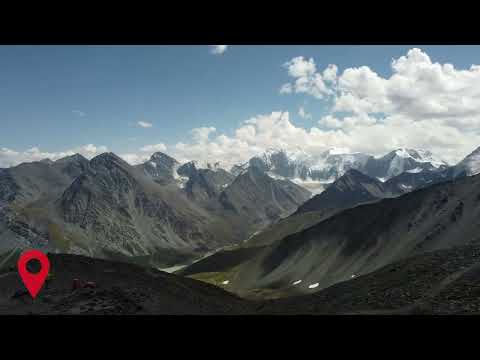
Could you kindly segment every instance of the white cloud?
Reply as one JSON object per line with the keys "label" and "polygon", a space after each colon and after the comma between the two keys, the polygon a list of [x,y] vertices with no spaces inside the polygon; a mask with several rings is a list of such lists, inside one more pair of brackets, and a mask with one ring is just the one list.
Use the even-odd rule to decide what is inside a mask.
{"label": "white cloud", "polygon": [[[50,152],[42,151],[37,147],[33,147],[24,151],[17,151],[6,148],[0,148],[0,168],[5,168],[17,165],[24,162],[30,162],[48,159],[54,161],[64,157],[73,155],[78,153],[89,159],[90,159],[109,150],[106,146],[96,146],[92,144],[86,145],[58,152]],[[142,163],[148,160],[153,152],[158,151],[166,151],[166,146],[163,144],[158,144],[145,146],[139,150],[143,153],[138,154],[134,153],[122,153],[118,155],[132,165]]]}
{"label": "white cloud", "polygon": [[312,115],[310,113],[306,112],[303,106],[299,108],[298,115],[303,118],[306,119],[311,119],[312,117]]}
{"label": "white cloud", "polygon": [[300,56],[301,57],[296,57],[289,61],[284,64],[285,67],[287,67],[289,75],[294,78],[309,77],[313,76],[316,72],[316,66],[313,57],[307,60]]}
{"label": "white cloud", "polygon": [[292,83],[283,84],[280,89],[280,93],[285,94],[294,92],[297,93],[305,93],[320,99],[335,93],[331,88],[335,84],[336,80],[337,67],[334,65],[329,65],[323,74],[317,71],[316,65],[313,58],[306,60],[303,56],[299,56],[292,59],[284,64],[284,66],[288,71],[288,75],[296,80]]}
{"label": "white cloud", "polygon": [[[297,127],[290,121],[289,113],[280,111],[255,116],[245,121],[230,135],[218,133],[215,127],[200,127],[192,130],[188,141],[178,143],[166,149],[162,143],[144,146],[139,152],[120,155],[130,163],[144,162],[155,149],[167,152],[181,162],[192,160],[208,162],[220,162],[227,166],[242,162],[270,148],[282,148],[293,151],[301,149],[314,156],[332,147],[342,148],[369,153],[373,155],[382,155],[395,148],[406,147],[428,150],[454,164],[480,145],[480,66],[473,65],[467,69],[456,69],[453,65],[434,63],[427,54],[419,49],[411,49],[405,56],[392,60],[390,76],[380,75],[370,68],[361,64],[357,67],[347,68],[340,75],[335,65],[329,65],[326,69],[318,70],[314,60],[296,57],[284,65],[293,81],[281,87],[281,93],[302,93],[316,98],[329,100],[326,115],[310,128]],[[34,148],[20,153],[6,148],[0,150],[0,167],[26,159],[54,158],[60,153],[48,154]],[[308,115],[304,108],[300,108],[299,115]],[[99,152],[98,148],[92,146],[91,153]]]}
{"label": "white cloud", "polygon": [[338,66],[331,64],[322,72],[317,70],[314,60],[305,58],[301,56],[293,58],[285,64],[289,76],[296,80],[292,83],[284,84],[281,89],[281,93],[304,93],[321,99],[330,94],[334,97],[333,112],[374,113],[389,115],[395,115],[402,114],[420,120],[435,118],[447,119],[453,124],[460,121],[462,126],[477,126],[480,113],[480,66],[474,64],[468,69],[457,69],[451,64],[442,64],[433,62],[425,52],[417,48],[413,48],[404,56],[392,60],[391,65],[392,76],[388,77],[383,77],[367,66],[348,68],[338,77]]}
{"label": "white cloud", "polygon": [[135,165],[140,164],[145,162],[150,158],[151,154],[146,154],[128,153],[123,153],[118,155],[124,160],[131,165]]}
{"label": "white cloud", "polygon": [[201,127],[199,128],[195,128],[191,130],[191,134],[195,142],[202,143],[208,141],[210,134],[214,133],[217,129],[214,127]]}
{"label": "white cloud", "polygon": [[145,121],[139,121],[137,122],[138,126],[139,126],[143,128],[149,128],[153,127],[153,124]]}
{"label": "white cloud", "polygon": [[[332,100],[331,112],[318,121],[321,131],[337,133],[343,141],[351,144],[350,148],[358,151],[364,149],[374,153],[380,153],[396,146],[422,147],[431,150],[453,163],[480,145],[480,66],[473,65],[466,69],[457,69],[451,64],[442,64],[435,62],[421,49],[413,48],[404,56],[391,60],[391,76],[381,76],[368,66],[362,66],[347,68],[338,76],[338,68],[334,65],[330,65],[322,72],[316,69],[314,60],[296,57],[285,64],[289,76],[295,78],[294,82],[282,85],[281,93],[304,93],[319,99],[327,97]],[[366,135],[368,131],[372,135],[370,140]]]}
{"label": "white cloud", "polygon": [[471,132],[467,134],[441,119],[422,121],[416,121],[404,115],[394,115],[378,118],[365,114],[359,114],[338,118],[333,115],[328,115],[319,120],[319,125],[308,128],[298,127],[291,123],[288,112],[274,112],[270,114],[259,115],[243,122],[231,137],[221,133],[212,138],[212,131],[201,130],[202,136],[198,136],[199,131],[195,131],[190,142],[177,144],[169,149],[172,156],[181,161],[198,160],[206,162],[214,162],[219,161],[227,167],[237,163],[248,161],[251,157],[271,148],[281,148],[291,151],[302,150],[315,156],[332,147],[349,149],[353,151],[359,151],[375,155],[383,155],[395,148],[406,147],[429,150],[453,164],[480,145],[480,134]]}
{"label": "white cloud", "polygon": [[139,151],[152,153],[157,152],[162,152],[166,151],[167,147],[162,143],[158,143],[160,144],[149,145],[143,146]]}
{"label": "white cloud", "polygon": [[[455,163],[480,145],[480,134],[474,131],[466,132],[453,126],[445,119],[433,119],[422,121],[416,121],[404,115],[392,115],[379,118],[366,114],[355,114],[340,118],[330,114],[320,119],[317,126],[306,128],[296,126],[289,120],[289,113],[280,111],[253,117],[243,122],[233,135],[215,134],[215,127],[205,127],[192,130],[190,140],[184,143],[180,142],[165,150],[161,144],[144,146],[139,153],[119,153],[121,157],[131,164],[137,164],[147,161],[151,154],[148,150],[154,150],[153,145],[182,162],[196,160],[213,163],[218,161],[225,167],[244,162],[270,148],[281,148],[290,151],[302,150],[314,156],[319,155],[329,148],[347,148],[353,151],[359,151],[375,155],[383,155],[394,148],[405,147],[429,150],[451,163]],[[31,161],[46,158],[56,159],[79,151],[89,158],[99,153],[107,151],[106,147],[97,147],[92,144],[60,153],[47,153],[35,148],[20,153],[6,148],[0,150],[0,167],[4,167],[24,161]]]}
{"label": "white cloud", "polygon": [[337,76],[338,68],[336,65],[332,64],[331,64],[323,71],[323,75],[322,76],[324,81],[334,84],[337,80]]}
{"label": "white cloud", "polygon": [[87,114],[86,113],[79,110],[72,110],[72,114],[73,113],[79,117],[85,117]]}
{"label": "white cloud", "polygon": [[314,128],[307,130],[293,125],[290,121],[288,112],[274,112],[270,114],[259,115],[245,121],[235,132],[234,136],[230,137],[222,133],[207,141],[205,137],[194,137],[190,143],[177,143],[172,150],[172,155],[182,162],[195,159],[207,162],[214,162],[219,161],[227,167],[237,163],[246,161],[250,158],[270,148],[283,148],[289,150],[296,150],[301,147],[310,152],[319,153],[329,147],[341,142],[343,135],[339,133],[327,132]]}
{"label": "white cloud", "polygon": [[[337,76],[338,68],[334,65],[329,65],[321,74],[316,68],[313,59],[306,60],[302,57],[296,57],[287,63],[288,74],[296,79],[295,83],[282,85],[283,87],[297,93],[305,93],[321,99],[326,94],[332,95],[334,105],[331,112],[348,112],[356,114],[379,114],[383,116],[403,115],[417,121],[423,121],[429,119],[443,119],[449,124],[461,130],[461,128],[480,129],[480,66],[474,65],[467,69],[457,69],[451,64],[433,62],[425,52],[417,48],[413,48],[404,56],[391,60],[391,76],[383,77],[367,66],[362,66],[345,69],[341,75]],[[316,78],[323,80],[315,83]]]}
{"label": "white cloud", "polygon": [[342,126],[342,122],[338,119],[331,115],[327,115],[320,119],[318,123],[320,125],[329,129],[334,129],[341,128]]}
{"label": "white cloud", "polygon": [[220,55],[227,51],[228,45],[209,45],[210,49],[211,54]]}
{"label": "white cloud", "polygon": [[57,152],[49,152],[41,151],[37,146],[24,151],[17,151],[6,148],[0,148],[0,167],[8,167],[18,165],[19,163],[26,162],[39,161],[47,158],[54,161],[64,157],[74,155],[76,152],[90,159],[95,156],[108,151],[107,146],[96,146],[92,144],[86,145],[63,151]]}
{"label": "white cloud", "polygon": [[78,147],[72,150],[70,150],[70,153],[74,153],[72,154],[78,153],[84,156],[89,159],[93,158],[93,157],[106,152],[109,150],[106,146],[98,146],[98,147],[92,144],[91,144],[86,145],[81,147]]}

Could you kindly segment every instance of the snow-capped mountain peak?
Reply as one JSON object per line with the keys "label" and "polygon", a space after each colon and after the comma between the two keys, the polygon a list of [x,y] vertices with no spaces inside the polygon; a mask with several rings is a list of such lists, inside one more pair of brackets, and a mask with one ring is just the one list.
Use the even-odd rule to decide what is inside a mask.
{"label": "snow-capped mountain peak", "polygon": [[395,150],[395,155],[402,158],[409,158],[415,156],[411,153],[415,153],[413,151],[408,149],[402,148]]}
{"label": "snow-capped mountain peak", "polygon": [[430,151],[421,149],[416,149],[400,148],[392,152],[395,156],[406,159],[413,159],[418,162],[426,163],[430,163],[434,167],[448,166],[447,162],[439,158],[434,156]]}
{"label": "snow-capped mountain peak", "polygon": [[381,157],[375,157],[367,164],[367,168],[365,170],[366,174],[379,178],[388,179],[392,177],[408,171],[417,171],[422,170],[435,171],[444,169],[449,165],[444,161],[435,157],[431,152],[424,150],[420,150],[404,148],[398,148]]}
{"label": "snow-capped mountain peak", "polygon": [[404,148],[398,148],[381,157],[376,157],[359,152],[352,152],[347,148],[329,148],[318,154],[312,155],[300,148],[291,150],[269,148],[264,152],[252,158],[248,163],[236,165],[232,169],[232,174],[238,174],[253,166],[274,178],[288,179],[297,183],[308,182],[310,187],[314,182],[320,187],[333,182],[351,169],[357,170],[369,176],[385,181],[404,172],[416,173],[424,171],[435,171],[444,169],[448,166],[446,162],[437,158],[429,151]]}

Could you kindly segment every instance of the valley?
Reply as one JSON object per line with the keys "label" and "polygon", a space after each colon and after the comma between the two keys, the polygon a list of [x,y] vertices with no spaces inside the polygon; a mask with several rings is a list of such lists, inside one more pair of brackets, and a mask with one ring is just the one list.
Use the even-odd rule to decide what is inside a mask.
{"label": "valley", "polygon": [[[77,155],[52,162],[34,162],[3,170],[0,174],[2,202],[0,235],[1,253],[0,264],[1,280],[9,283],[2,295],[4,311],[70,313],[108,313],[107,308],[126,313],[191,313],[308,313],[397,311],[401,312],[420,311],[416,304],[423,298],[407,299],[405,305],[368,303],[355,307],[338,303],[329,294],[366,278],[375,283],[384,276],[384,269],[395,264],[410,270],[413,259],[430,259],[427,254],[441,254],[449,249],[476,248],[479,239],[480,183],[476,162],[466,159],[453,167],[421,156],[422,152],[396,150],[377,160],[372,157],[327,152],[325,162],[333,167],[324,173],[312,172],[281,150],[251,160],[249,164],[226,170],[219,164],[180,163],[166,154],[156,153],[144,164],[132,166],[111,152],[89,160]],[[111,289],[86,266],[125,267],[148,283],[160,278],[192,288],[192,297],[197,292],[207,294],[205,299],[176,310],[166,310],[150,298],[148,305],[138,303],[124,290],[138,283],[132,278]],[[12,270],[22,249],[34,247],[44,250],[62,266],[58,290],[45,291],[48,304],[31,306],[26,300],[12,302],[11,293],[15,287]],[[68,277],[86,277],[102,284],[102,289],[79,293],[68,290]],[[297,179],[308,181],[313,173],[324,185],[323,191],[311,192]],[[102,309],[88,300],[99,297],[110,304]],[[77,260],[84,264],[75,275],[62,267],[77,267]],[[196,308],[203,301],[216,303],[201,310]],[[435,297],[420,285],[422,296]],[[113,297],[125,298],[125,304],[117,304]],[[180,294],[172,293],[170,302]],[[355,291],[363,294],[364,286]],[[476,258],[467,263],[472,267]],[[478,150],[469,157],[475,159]]]}
{"label": "valley", "polygon": [[[186,27],[174,24],[154,42],[158,21],[148,23],[147,40],[127,42],[107,40],[119,31],[107,25],[101,39],[70,44],[66,41],[24,42],[8,41],[0,47],[0,315],[238,315],[248,317],[303,315],[480,315],[480,73],[480,46],[459,41],[446,44],[428,41],[422,46],[373,41],[331,43],[337,33],[357,33],[304,20],[304,26],[277,25],[251,24],[244,18],[242,34],[262,38],[266,33],[285,32],[282,40],[264,44],[204,45],[168,39],[168,33],[190,34]],[[311,23],[327,41],[316,42],[313,30],[296,44],[285,44],[286,35],[309,28]],[[181,335],[162,320],[154,325],[187,343]],[[233,334],[222,327],[209,332],[199,323],[201,332],[213,339],[220,328],[233,343]],[[321,320],[309,334],[318,337],[317,329],[339,335]],[[233,22],[230,15],[212,21],[218,35],[225,35],[219,21]],[[77,26],[76,36],[93,36],[88,26]],[[275,328],[289,336],[297,327],[283,324]],[[205,23],[190,33],[205,37]],[[23,26],[13,26],[8,32],[20,31],[25,39]],[[121,332],[129,338],[134,326]],[[50,37],[65,32],[59,27]],[[354,338],[359,333],[344,327]],[[371,34],[383,34],[382,26]]]}

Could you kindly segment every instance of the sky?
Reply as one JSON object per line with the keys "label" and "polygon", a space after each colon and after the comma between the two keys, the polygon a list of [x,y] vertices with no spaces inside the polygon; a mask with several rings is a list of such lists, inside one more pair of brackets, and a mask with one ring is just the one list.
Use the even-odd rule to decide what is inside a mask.
{"label": "sky", "polygon": [[0,167],[9,167],[25,161],[33,161],[48,157],[54,160],[77,152],[89,158],[106,151],[114,152],[133,164],[145,161],[155,151],[165,152],[180,161],[197,160],[223,163],[226,167],[241,162],[270,148],[280,148],[290,151],[301,150],[314,155],[333,147],[379,155],[400,147],[424,149],[451,163],[456,163],[480,145],[480,65],[480,46],[324,46],[197,45],[193,46],[0,46]]}

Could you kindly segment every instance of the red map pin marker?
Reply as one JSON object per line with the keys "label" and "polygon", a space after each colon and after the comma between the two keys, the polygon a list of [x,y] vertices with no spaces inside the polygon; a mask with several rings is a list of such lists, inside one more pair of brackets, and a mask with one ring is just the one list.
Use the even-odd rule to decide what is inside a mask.
{"label": "red map pin marker", "polygon": [[[45,254],[38,250],[30,250],[22,253],[17,263],[18,271],[23,282],[33,299],[35,299],[42,287],[49,273],[50,266],[50,262]],[[41,268],[38,273],[30,273],[27,269],[27,264],[31,259],[35,259],[40,262]]]}

